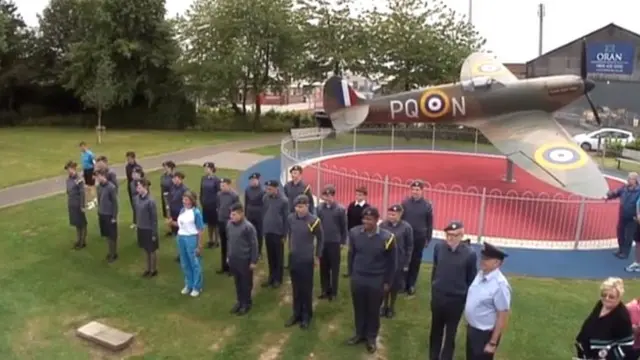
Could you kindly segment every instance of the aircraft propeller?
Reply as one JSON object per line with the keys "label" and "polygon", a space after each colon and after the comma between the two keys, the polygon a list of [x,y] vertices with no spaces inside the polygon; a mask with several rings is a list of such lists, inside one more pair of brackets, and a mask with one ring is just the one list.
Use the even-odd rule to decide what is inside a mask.
{"label": "aircraft propeller", "polygon": [[587,58],[586,60],[587,44],[586,39],[582,39],[581,59],[581,63],[580,74],[583,80],[584,84],[584,94],[592,110],[595,119],[598,125],[602,125],[602,123],[597,109],[589,95],[589,92],[595,87],[595,83],[591,80],[587,79]]}

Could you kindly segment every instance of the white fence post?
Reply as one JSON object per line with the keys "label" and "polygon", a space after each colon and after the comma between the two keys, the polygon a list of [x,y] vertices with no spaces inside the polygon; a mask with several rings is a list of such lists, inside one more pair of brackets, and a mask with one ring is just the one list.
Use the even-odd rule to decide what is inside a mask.
{"label": "white fence post", "polygon": [[577,250],[579,246],[581,236],[584,223],[585,211],[586,203],[584,198],[581,198],[578,214],[576,229],[574,247]]}
{"label": "white fence post", "polygon": [[392,124],[391,127],[391,150],[394,150],[395,148],[395,124]]}
{"label": "white fence post", "polygon": [[474,145],[474,153],[477,153],[478,151],[478,142],[479,132],[476,128],[475,130],[475,134]]}
{"label": "white fence post", "polygon": [[383,202],[382,206],[384,217],[386,217],[387,210],[389,207],[389,185],[390,187],[389,179],[388,175],[385,175],[383,189]]}
{"label": "white fence post", "polygon": [[486,188],[483,188],[481,199],[480,209],[479,213],[478,228],[477,241],[478,243],[482,243],[482,239],[483,235],[485,218],[486,208]]}
{"label": "white fence post", "polygon": [[355,152],[356,152],[357,146],[356,147],[357,141],[356,142],[357,134],[357,129],[354,129],[353,132],[352,147],[352,151]]}
{"label": "white fence post", "polygon": [[436,125],[434,122],[432,125],[432,135],[431,150],[435,150],[435,146],[436,130]]}

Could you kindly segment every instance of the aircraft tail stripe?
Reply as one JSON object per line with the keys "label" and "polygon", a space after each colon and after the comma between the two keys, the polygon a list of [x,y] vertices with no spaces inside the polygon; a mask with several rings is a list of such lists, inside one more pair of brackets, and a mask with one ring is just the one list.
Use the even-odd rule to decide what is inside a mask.
{"label": "aircraft tail stripe", "polygon": [[341,90],[340,92],[342,96],[341,95],[342,105],[345,107],[350,107],[354,102],[355,104],[355,99],[352,99],[350,88],[346,80],[343,80],[339,83],[341,83]]}

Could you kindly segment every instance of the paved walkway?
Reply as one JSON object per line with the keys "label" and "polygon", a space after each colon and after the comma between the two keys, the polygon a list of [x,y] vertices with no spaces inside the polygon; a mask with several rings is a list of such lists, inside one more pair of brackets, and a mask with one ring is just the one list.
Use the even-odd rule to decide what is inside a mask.
{"label": "paved walkway", "polygon": [[[162,161],[171,160],[177,163],[195,163],[200,166],[205,160],[214,161],[222,168],[229,168],[243,170],[268,157],[259,155],[240,153],[239,152],[255,148],[278,144],[282,137],[281,133],[248,140],[238,141],[185,150],[145,158],[138,160],[147,172],[160,169]],[[0,208],[7,207],[64,192],[64,182],[67,176],[59,176],[7,188],[0,190]],[[112,167],[120,178],[125,176],[124,164],[117,164]]]}

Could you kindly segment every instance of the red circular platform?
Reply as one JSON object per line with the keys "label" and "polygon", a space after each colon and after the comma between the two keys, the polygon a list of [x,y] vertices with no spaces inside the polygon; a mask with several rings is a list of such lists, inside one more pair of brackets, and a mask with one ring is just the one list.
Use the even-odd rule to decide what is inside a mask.
{"label": "red circular platform", "polygon": [[[428,184],[424,195],[434,204],[435,228],[442,229],[449,220],[458,219],[464,222],[467,233],[508,239],[574,241],[577,235],[580,240],[598,240],[615,238],[618,213],[618,201],[587,200],[583,203],[579,198],[539,180],[522,169],[515,167],[514,172],[515,184],[502,181],[506,171],[506,162],[504,158],[495,156],[480,156],[471,154],[436,152],[381,152],[343,155],[320,161],[320,174],[315,165],[306,167],[303,176],[305,182],[316,188],[318,180],[321,186],[332,184],[336,186],[338,200],[345,204],[353,200],[354,188],[363,185],[368,188],[370,203],[378,207],[399,203],[409,195],[408,183],[414,179],[421,179]],[[622,185],[620,181],[608,178],[609,186],[613,188]],[[580,206],[584,206],[582,226],[578,231]],[[389,187],[385,190],[385,174],[389,179]],[[389,200],[386,205],[383,200],[386,195]],[[484,213],[480,210],[484,201]]]}

